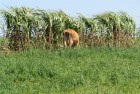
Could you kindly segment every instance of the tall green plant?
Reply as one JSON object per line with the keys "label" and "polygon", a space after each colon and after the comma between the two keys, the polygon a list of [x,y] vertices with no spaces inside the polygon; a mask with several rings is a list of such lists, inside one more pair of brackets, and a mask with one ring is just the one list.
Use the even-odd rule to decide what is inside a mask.
{"label": "tall green plant", "polygon": [[68,16],[68,15],[61,10],[57,11],[53,11],[51,10],[47,11],[39,9],[32,9],[25,7],[17,8],[19,7],[9,7],[8,10],[2,10],[1,13],[5,21],[5,22],[9,36],[9,45],[10,49],[15,50],[23,50],[32,47],[39,47],[43,46],[44,48],[48,48],[48,47],[52,49],[54,47],[60,47],[63,38],[62,34],[64,29],[69,29],[67,28],[73,29],[79,33],[81,43],[85,46],[89,45],[90,46],[95,46],[95,44],[99,45],[108,45],[108,47],[111,45],[116,47],[119,46],[128,46],[132,45],[133,33],[135,31],[136,25],[134,20],[127,13],[123,12],[117,12],[119,13],[113,12],[107,12],[88,18],[82,15],[78,16],[77,18]]}

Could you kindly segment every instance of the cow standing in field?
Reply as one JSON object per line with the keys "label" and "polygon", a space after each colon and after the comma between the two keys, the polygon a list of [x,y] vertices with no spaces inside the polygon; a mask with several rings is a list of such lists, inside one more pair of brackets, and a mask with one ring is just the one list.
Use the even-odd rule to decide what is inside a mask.
{"label": "cow standing in field", "polygon": [[79,37],[78,33],[74,30],[70,29],[66,29],[66,31],[65,29],[63,35],[64,33],[64,46],[67,47],[67,46],[71,47],[75,47],[79,45]]}

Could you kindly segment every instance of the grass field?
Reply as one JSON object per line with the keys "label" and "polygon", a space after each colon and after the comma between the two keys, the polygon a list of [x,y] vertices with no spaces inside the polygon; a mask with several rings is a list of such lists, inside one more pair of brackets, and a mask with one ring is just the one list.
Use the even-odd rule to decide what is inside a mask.
{"label": "grass field", "polygon": [[79,48],[81,49],[75,48],[77,49],[67,49],[51,51],[42,50],[34,49],[28,51],[11,53],[7,55],[0,55],[0,94],[140,94],[140,49],[136,48],[131,48],[125,49],[119,48],[117,49],[113,48],[107,49],[109,48]]}

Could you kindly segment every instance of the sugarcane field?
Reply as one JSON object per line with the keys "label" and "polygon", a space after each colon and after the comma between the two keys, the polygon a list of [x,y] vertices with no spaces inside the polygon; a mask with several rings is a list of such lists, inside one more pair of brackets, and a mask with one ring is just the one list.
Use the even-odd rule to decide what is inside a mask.
{"label": "sugarcane field", "polygon": [[[112,10],[100,12],[95,13],[92,9],[93,13],[90,17],[82,13],[82,8],[86,5],[86,11],[88,11],[94,2],[90,0],[88,1],[93,3],[82,4],[83,0],[79,4],[74,4],[71,2],[79,2],[81,1],[66,1],[64,0],[54,3],[54,1],[34,1],[33,0],[29,1],[24,0],[20,2],[17,0],[17,3],[11,2],[7,3],[7,1],[2,0],[0,10],[0,94],[140,94],[140,25],[134,16],[129,13],[134,8],[127,10],[127,6],[132,5],[139,6],[139,1],[126,1],[126,8],[123,4],[119,3],[125,1],[118,1],[122,10],[118,11]],[[109,3],[116,5],[116,0],[106,2],[106,6],[101,6],[114,9],[119,7],[108,5]],[[79,11],[76,16],[72,15],[68,12],[67,8],[71,11]],[[49,9],[49,7],[43,7],[43,2],[46,3],[46,6],[55,6],[56,8]],[[61,2],[64,1],[65,4],[61,5],[60,9],[56,9]],[[2,7],[2,4],[6,4],[6,7]],[[38,7],[30,7],[32,6],[38,5]],[[140,16],[136,18],[140,19]],[[97,0],[94,1],[99,3]],[[105,1],[101,0],[103,3]],[[55,5],[51,5],[52,3]],[[80,12],[81,7],[81,14]]]}

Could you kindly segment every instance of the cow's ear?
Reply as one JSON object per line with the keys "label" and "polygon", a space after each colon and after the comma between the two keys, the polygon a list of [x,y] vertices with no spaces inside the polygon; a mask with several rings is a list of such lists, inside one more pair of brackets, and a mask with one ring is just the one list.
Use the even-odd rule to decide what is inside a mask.
{"label": "cow's ear", "polygon": [[67,32],[67,30],[64,30],[64,32]]}

